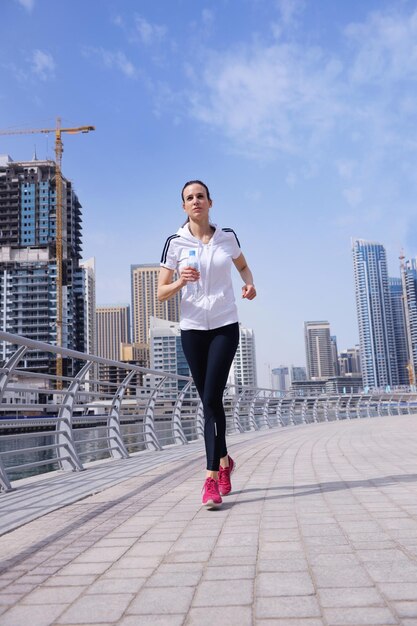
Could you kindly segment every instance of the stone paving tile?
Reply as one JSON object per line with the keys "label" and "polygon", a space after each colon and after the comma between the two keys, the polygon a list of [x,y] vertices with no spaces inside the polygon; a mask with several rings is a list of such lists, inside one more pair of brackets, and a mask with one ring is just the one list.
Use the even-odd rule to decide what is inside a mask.
{"label": "stone paving tile", "polygon": [[42,604],[40,605],[55,604],[69,604],[76,600],[84,591],[84,587],[80,586],[68,587],[40,587],[24,597],[21,603],[23,605],[29,604],[30,605],[35,605]]}
{"label": "stone paving tile", "polygon": [[393,606],[395,610],[401,618],[417,618],[417,600],[413,601],[409,601],[395,602],[394,601]]}
{"label": "stone paving tile", "polygon": [[371,587],[375,585],[372,580],[365,570],[360,565],[356,566],[347,566],[341,567],[333,566],[324,568],[315,566],[312,567],[313,575],[317,587]]}
{"label": "stone paving tile", "polygon": [[398,620],[396,619],[388,608],[372,607],[351,607],[349,608],[344,608],[324,609],[324,615],[327,621],[328,626],[359,626],[384,625],[398,624]]}
{"label": "stone paving tile", "polygon": [[209,565],[205,570],[203,580],[220,580],[246,579],[255,580],[255,566],[253,565],[227,566],[229,565],[216,566],[214,567]]}
{"label": "stone paving tile", "polygon": [[142,615],[163,615],[175,613],[185,613],[189,610],[194,592],[194,587],[183,587],[180,594],[175,588],[165,587],[162,592],[159,588],[150,588],[142,589],[127,609],[127,614]]}
{"label": "stone paving tile", "polygon": [[227,585],[227,593],[219,594],[219,583],[216,581],[211,581],[204,580],[198,587],[193,602],[193,607],[200,607],[205,606],[210,608],[213,604],[213,597],[217,606],[228,606],[232,605],[241,606],[252,604],[253,600],[253,584],[252,580],[242,579],[231,579]]}
{"label": "stone paving tile", "polygon": [[127,616],[123,618],[118,622],[118,626],[183,626],[185,618],[185,615],[181,614],[171,615],[157,615],[155,614],[151,615],[140,615],[140,623],[137,616]]}
{"label": "stone paving tile", "polygon": [[101,594],[84,596],[75,601],[57,620],[57,624],[97,624],[109,622],[115,622],[121,618],[133,598],[133,594],[119,594],[115,595]]}
{"label": "stone paving tile", "polygon": [[63,610],[65,605],[59,604],[58,605],[48,604],[47,606],[35,605],[22,605],[13,607],[4,613],[1,617],[1,626],[29,626],[51,626]]}
{"label": "stone paving tile", "polygon": [[245,626],[252,626],[252,613],[250,608],[245,606],[237,606],[229,607],[223,606],[219,607],[215,606],[203,608],[192,608],[189,613],[185,622],[185,626],[212,626],[215,624],[219,624]]}
{"label": "stone paving tile", "polygon": [[274,618],[280,618],[289,620],[295,618],[313,618],[321,616],[321,612],[316,598],[312,596],[296,596],[294,597],[265,597],[256,599],[255,604],[255,614],[257,619]]}
{"label": "stone paving tile", "polygon": [[379,584],[379,589],[382,591],[380,592],[390,600],[408,600],[412,601],[417,599],[416,584],[414,583],[394,583],[383,583]]}
{"label": "stone paving tile", "polygon": [[315,618],[303,617],[299,619],[294,619],[288,620],[287,618],[283,619],[263,619],[256,622],[257,626],[325,626],[323,620]]}
{"label": "stone paving tile", "polygon": [[257,576],[255,590],[257,597],[298,596],[314,595],[315,591],[310,575],[306,572],[275,573],[269,572],[267,573],[259,573]]}
{"label": "stone paving tile", "polygon": [[345,607],[378,606],[385,606],[385,601],[383,597],[376,588],[372,587],[362,588],[355,587],[353,588],[334,588],[326,589],[322,588],[318,589],[318,595],[321,606],[326,608]]}

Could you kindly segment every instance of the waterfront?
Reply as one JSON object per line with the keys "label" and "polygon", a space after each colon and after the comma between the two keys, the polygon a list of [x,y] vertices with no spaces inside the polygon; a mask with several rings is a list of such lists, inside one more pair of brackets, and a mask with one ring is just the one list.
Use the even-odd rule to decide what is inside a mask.
{"label": "waterfront", "polygon": [[[43,462],[50,460],[51,462],[40,466],[26,469],[8,470],[8,478],[12,481],[60,469],[52,447],[55,439],[55,430],[34,433],[23,438],[19,436],[13,437],[0,435],[0,455],[2,455],[3,463],[6,469],[15,466],[19,466],[25,463]],[[73,433],[76,449],[79,456],[84,464],[92,461],[107,458],[109,455],[105,438],[107,429],[104,425],[84,428],[74,428]],[[121,426],[125,444],[129,453],[145,450],[142,431],[143,427],[142,421],[131,424]],[[169,421],[156,421],[155,426],[156,433],[168,444],[174,443],[171,433],[171,426]],[[28,448],[36,448],[30,452],[22,452]],[[14,450],[15,454],[8,454]]]}

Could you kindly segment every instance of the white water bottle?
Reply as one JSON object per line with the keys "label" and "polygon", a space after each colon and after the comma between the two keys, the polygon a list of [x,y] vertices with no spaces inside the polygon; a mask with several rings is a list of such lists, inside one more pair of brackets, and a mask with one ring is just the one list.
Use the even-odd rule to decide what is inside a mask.
{"label": "white water bottle", "polygon": [[[196,255],[196,250],[190,249],[188,256],[188,266],[199,271],[199,266],[198,261]],[[199,281],[189,282],[188,287],[193,297],[198,297],[200,292],[200,288]]]}

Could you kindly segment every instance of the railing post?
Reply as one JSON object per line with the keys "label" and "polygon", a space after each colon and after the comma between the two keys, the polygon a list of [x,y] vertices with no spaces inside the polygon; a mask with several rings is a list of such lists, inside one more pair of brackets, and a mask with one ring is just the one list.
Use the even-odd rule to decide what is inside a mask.
{"label": "railing post", "polygon": [[[126,376],[116,391],[114,395],[107,421],[107,435],[109,442],[110,453],[113,458],[117,459],[128,458],[129,454],[123,441],[120,423],[120,412],[123,399],[126,390],[136,372],[132,369]],[[111,445],[114,441],[115,446]]]}
{"label": "railing post", "polygon": [[350,406],[352,398],[352,393],[349,397],[347,402],[345,408],[346,419],[350,420],[351,419],[350,412]]}
{"label": "railing post", "polygon": [[371,394],[368,399],[367,406],[367,414],[368,418],[371,418],[371,408],[372,394]]}
{"label": "railing post", "polygon": [[0,456],[0,491],[7,492],[12,490],[12,487],[5,470],[5,469]]}
{"label": "railing post", "polygon": [[153,390],[146,406],[144,422],[144,442],[147,449],[155,451],[163,450],[160,444],[156,435],[154,424],[154,412],[157,394],[168,377],[164,376],[161,380],[154,390]]}
{"label": "railing post", "polygon": [[172,426],[174,438],[176,444],[187,444],[188,442],[183,429],[181,419],[181,411],[183,402],[186,394],[191,385],[191,381],[189,381],[178,395],[174,409],[172,422]]}
{"label": "railing post", "polygon": [[335,415],[336,421],[339,421],[339,413],[341,398],[340,394],[337,398],[336,404],[335,407]]}
{"label": "railing post", "polygon": [[293,426],[295,425],[294,418],[295,406],[296,398],[293,398],[290,405],[289,412],[289,423],[292,427]]}
{"label": "railing post", "polygon": [[251,403],[249,413],[249,429],[250,431],[254,431],[259,430],[259,426],[256,423],[254,415],[255,415],[255,407],[257,398],[260,392],[259,390],[255,390]]}
{"label": "railing post", "polygon": [[327,422],[329,421],[329,397],[327,397],[324,403],[324,421]]}
{"label": "railing post", "polygon": [[318,407],[319,397],[316,397],[315,401],[314,399],[313,410],[313,422],[316,423],[317,423],[318,419],[317,421]]}
{"label": "railing post", "polygon": [[195,418],[196,422],[196,427],[197,435],[199,439],[204,438],[204,413],[203,404],[200,398],[197,405],[196,416]]}
{"label": "railing post", "polygon": [[301,420],[302,424],[307,424],[306,417],[308,405],[308,400],[306,397],[303,401],[301,413]]}
{"label": "railing post", "polygon": [[4,370],[0,375],[0,402],[1,402],[9,380],[13,373],[13,371],[27,350],[27,346],[20,346],[16,351],[5,363],[3,369]]}
{"label": "railing post", "polygon": [[282,419],[282,404],[284,399],[282,396],[277,403],[277,408],[276,412],[277,420],[281,427],[283,426]]}
{"label": "railing post", "polygon": [[235,431],[240,433],[244,432],[244,430],[240,421],[240,417],[239,413],[240,405],[242,399],[245,393],[244,389],[237,397],[233,410],[233,418]]}
{"label": "railing post", "polygon": [[58,415],[55,438],[58,445],[57,450],[57,459],[62,470],[82,471],[84,469],[76,451],[73,435],[72,422],[75,398],[81,383],[92,365],[92,362],[87,362],[73,380],[69,386],[63,399]]}
{"label": "railing post", "polygon": [[[13,373],[13,371],[27,350],[26,346],[20,346],[16,351],[5,363],[3,369],[4,370],[0,375],[0,403],[1,403],[5,392],[7,388],[7,384]],[[1,491],[11,491],[12,487],[1,459],[0,457],[0,487]]]}
{"label": "railing post", "polygon": [[269,418],[269,405],[272,398],[272,396],[273,392],[270,392],[269,396],[266,397],[265,400],[263,407],[262,413],[263,419],[263,426],[266,428],[271,428],[271,424]]}

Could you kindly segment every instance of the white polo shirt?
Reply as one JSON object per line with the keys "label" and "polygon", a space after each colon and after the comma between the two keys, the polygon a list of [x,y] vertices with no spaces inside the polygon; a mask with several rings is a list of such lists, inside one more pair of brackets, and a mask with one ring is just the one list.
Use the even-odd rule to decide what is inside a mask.
{"label": "white polo shirt", "polygon": [[231,277],[232,260],[238,258],[241,253],[240,245],[237,237],[233,230],[229,228],[221,229],[214,225],[215,231],[210,241],[206,245],[191,234],[187,223],[166,240],[161,259],[161,266],[171,270],[177,270],[179,274],[183,268],[189,266],[189,251],[194,249],[199,266],[200,274],[198,296],[193,293],[195,283],[188,283],[181,289],[181,315],[180,328],[184,330],[209,330],[237,322],[238,316]]}

